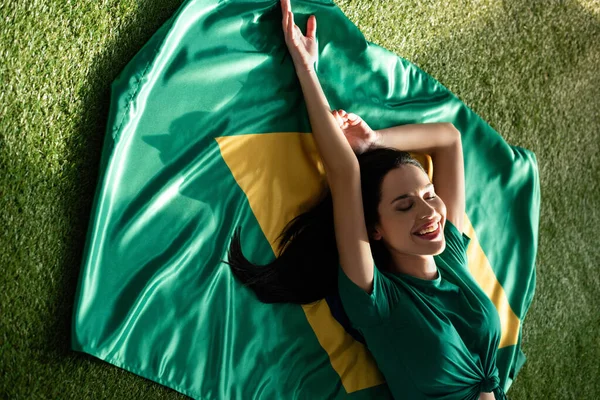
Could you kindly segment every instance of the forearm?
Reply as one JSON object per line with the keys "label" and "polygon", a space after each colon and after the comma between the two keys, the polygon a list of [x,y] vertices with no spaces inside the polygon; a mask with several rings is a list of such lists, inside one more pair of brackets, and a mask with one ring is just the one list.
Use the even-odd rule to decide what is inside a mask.
{"label": "forearm", "polygon": [[301,85],[308,113],[314,139],[325,167],[329,173],[345,173],[351,170],[358,171],[358,160],[332,113],[315,71],[296,71]]}
{"label": "forearm", "polygon": [[458,130],[450,123],[427,123],[423,124],[411,124],[396,126],[375,131],[378,137],[375,146],[390,147],[409,152],[420,153],[426,153],[433,156],[435,152],[441,149],[446,148],[456,142],[460,136]]}

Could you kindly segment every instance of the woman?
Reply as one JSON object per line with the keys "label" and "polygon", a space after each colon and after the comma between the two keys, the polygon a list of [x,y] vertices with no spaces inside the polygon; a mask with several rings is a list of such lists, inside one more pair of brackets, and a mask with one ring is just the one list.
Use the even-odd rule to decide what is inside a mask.
{"label": "woman", "polygon": [[[317,301],[337,290],[350,321],[363,336],[396,399],[499,399],[506,398],[499,381],[495,358],[500,338],[500,322],[495,307],[471,276],[467,266],[466,250],[470,238],[462,233],[465,197],[461,135],[450,123],[414,124],[374,131],[357,115],[338,110],[331,112],[314,69],[317,53],[315,15],[309,17],[306,37],[294,22],[289,0],[281,0],[285,40],[304,94],[315,141],[323,162],[329,186],[328,191],[319,203],[290,222],[282,233],[279,256],[268,266],[255,266],[242,255],[238,231],[232,240],[228,263],[236,277],[253,290],[262,302],[290,302],[303,304]],[[430,154],[435,167],[433,183],[419,163],[409,155],[407,151]]]}

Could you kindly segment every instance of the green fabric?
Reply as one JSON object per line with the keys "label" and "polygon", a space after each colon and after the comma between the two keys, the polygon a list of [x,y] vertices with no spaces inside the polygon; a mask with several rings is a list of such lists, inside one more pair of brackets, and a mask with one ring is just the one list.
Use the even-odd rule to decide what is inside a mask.
{"label": "green fabric", "polygon": [[[257,182],[255,188],[269,191],[274,199],[285,197],[276,183],[260,181],[264,170],[247,167],[236,181],[224,160],[215,138],[297,131],[309,136],[311,131],[302,92],[283,38],[279,0],[249,1],[187,0],[154,35],[113,82],[110,109],[99,174],[75,298],[71,347],[198,399],[269,398],[391,398],[389,387],[383,384],[348,394],[301,307],[293,304],[265,305],[235,280],[224,262],[234,228],[242,226],[243,253],[256,264],[264,264],[276,257],[239,182]],[[317,73],[331,106],[359,114],[374,130],[407,123],[452,122],[462,134],[466,189],[466,211],[483,250],[517,317],[523,321],[534,295],[540,197],[536,156],[531,151],[507,144],[502,137],[442,85],[408,61],[368,41],[331,0],[293,0],[296,22],[304,31],[309,14],[317,15],[319,54]],[[501,385],[507,391],[524,361],[519,342],[497,350],[497,363]],[[327,300],[336,319],[350,332],[332,297]],[[249,160],[261,157],[257,152],[240,156]],[[276,216],[280,209],[275,202],[271,211]]]}
{"label": "green fabric", "polygon": [[470,274],[467,264],[466,249],[471,239],[461,232],[447,219],[443,231],[446,244],[446,248],[441,254],[434,256],[438,272],[436,279],[426,280],[400,273],[381,271],[375,266],[373,292],[369,295],[350,280],[339,266],[338,279],[339,292],[344,308],[352,323],[364,337],[396,399],[478,399],[481,392],[491,392],[501,385],[495,359],[500,339],[500,321],[495,307]]}

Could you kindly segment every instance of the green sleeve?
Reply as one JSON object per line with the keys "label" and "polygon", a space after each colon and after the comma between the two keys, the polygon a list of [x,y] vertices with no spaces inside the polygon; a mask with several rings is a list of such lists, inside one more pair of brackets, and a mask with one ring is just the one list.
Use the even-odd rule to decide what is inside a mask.
{"label": "green sleeve", "polygon": [[380,272],[374,263],[374,286],[373,291],[370,295],[352,281],[345,273],[340,265],[338,265],[338,288],[343,307],[353,325],[358,328],[373,326],[379,324],[388,318],[391,310],[391,306],[399,297],[398,289],[390,279]]}

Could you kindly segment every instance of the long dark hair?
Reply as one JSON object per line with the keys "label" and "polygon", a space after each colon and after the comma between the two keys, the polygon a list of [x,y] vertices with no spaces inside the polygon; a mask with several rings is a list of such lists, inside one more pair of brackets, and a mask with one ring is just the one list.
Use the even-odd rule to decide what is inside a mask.
{"label": "long dark hair", "polygon": [[[280,235],[278,255],[271,263],[261,266],[252,263],[243,256],[240,243],[241,227],[235,229],[228,253],[229,261],[221,260],[230,265],[232,272],[241,283],[254,291],[260,301],[266,303],[286,303],[307,304],[320,300],[337,291],[337,279],[339,260],[334,228],[332,196],[328,187],[316,205],[289,221]],[[365,221],[374,260],[380,269],[388,265],[390,255],[381,240],[373,240],[370,236],[379,220],[378,207],[381,198],[381,186],[384,176],[392,169],[408,164],[416,166],[425,172],[420,163],[407,152],[385,147],[378,147],[357,155],[360,167],[361,188]]]}

